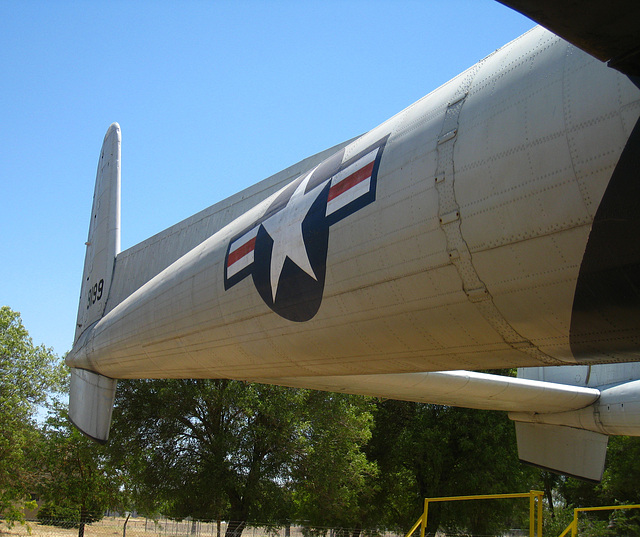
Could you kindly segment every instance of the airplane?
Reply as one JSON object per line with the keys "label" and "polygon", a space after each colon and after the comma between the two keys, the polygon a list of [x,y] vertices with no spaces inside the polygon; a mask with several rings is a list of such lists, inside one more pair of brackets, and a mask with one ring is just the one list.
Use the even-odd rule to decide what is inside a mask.
{"label": "airplane", "polygon": [[[504,410],[515,423],[521,461],[593,481],[602,479],[608,435],[640,435],[640,223],[638,173],[640,166],[640,7],[632,2],[504,0],[505,4],[543,24],[508,44],[372,130],[312,156],[122,252],[120,248],[121,130],[115,122],[107,131],[99,158],[74,345],[66,360],[71,369],[70,418],[82,432],[100,442],[107,442],[117,378],[225,378],[474,408]],[[518,367],[517,379],[478,371]]]}

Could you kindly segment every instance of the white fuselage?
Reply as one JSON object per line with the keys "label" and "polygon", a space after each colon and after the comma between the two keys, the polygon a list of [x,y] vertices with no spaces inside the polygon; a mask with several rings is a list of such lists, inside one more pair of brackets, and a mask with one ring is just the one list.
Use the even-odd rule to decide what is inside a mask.
{"label": "white fuselage", "polygon": [[[416,372],[563,364],[604,360],[598,355],[576,357],[569,342],[576,283],[596,212],[640,112],[640,91],[628,79],[539,27],[498,51],[338,152],[331,165],[338,169],[352,161],[364,170],[368,149],[386,139],[371,181],[357,188],[375,188],[374,199],[340,219],[331,220],[321,276],[300,230],[320,191],[309,190],[314,175],[266,199],[192,249],[123,300],[82,334],[68,358],[68,364],[114,378],[158,377],[266,379],[305,376]],[[321,283],[316,312],[294,321],[278,313],[267,303],[286,291],[288,271]],[[239,269],[230,269],[230,245],[242,239],[249,244],[258,232],[272,239],[265,298],[259,292],[258,245],[233,257],[256,271],[229,284]],[[317,185],[318,190],[339,184],[336,173]],[[320,217],[329,219],[341,209],[325,209]],[[632,347],[622,359],[640,358]],[[291,308],[297,309],[293,288]]]}

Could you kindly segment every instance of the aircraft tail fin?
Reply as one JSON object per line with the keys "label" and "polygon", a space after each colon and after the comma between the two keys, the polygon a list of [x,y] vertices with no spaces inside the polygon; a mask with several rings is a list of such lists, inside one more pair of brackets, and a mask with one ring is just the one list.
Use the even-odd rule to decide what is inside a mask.
{"label": "aircraft tail fin", "polygon": [[537,423],[515,422],[519,459],[524,462],[549,470],[591,481],[598,482],[602,479],[607,451],[608,436],[596,432],[569,427]]}
{"label": "aircraft tail fin", "polygon": [[518,378],[555,383],[599,392],[598,398],[592,403],[580,409],[555,412],[510,412],[509,417],[516,422],[519,458],[524,462],[591,481],[599,481],[603,476],[608,435],[640,435],[638,418],[640,408],[640,362],[617,364],[601,364],[589,366],[570,366],[523,368],[518,369]]}
{"label": "aircraft tail fin", "polygon": [[109,295],[116,257],[120,250],[120,192],[121,170],[121,132],[118,123],[112,123],[105,136],[98,165],[88,237],[86,244],[86,250],[74,343],[88,327],[103,316]]}
{"label": "aircraft tail fin", "polygon": [[[83,347],[77,343],[85,335],[90,333],[86,330],[103,317],[108,300],[114,271],[116,257],[120,251],[121,134],[120,127],[116,122],[109,127],[104,139],[98,165],[86,250],[74,344],[74,348]],[[107,442],[117,380],[87,370],[72,368],[69,404],[69,418],[79,430],[91,438],[99,442]]]}
{"label": "aircraft tail fin", "polygon": [[71,375],[69,405],[69,419],[82,433],[99,443],[104,444],[108,441],[112,413],[117,381],[94,372],[80,369],[72,368]]}

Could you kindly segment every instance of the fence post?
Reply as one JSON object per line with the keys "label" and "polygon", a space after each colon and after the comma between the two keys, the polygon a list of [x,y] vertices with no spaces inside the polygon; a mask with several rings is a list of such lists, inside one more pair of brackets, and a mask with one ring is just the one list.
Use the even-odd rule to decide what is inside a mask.
{"label": "fence post", "polygon": [[542,492],[537,494],[538,510],[538,537],[542,537],[543,523],[543,496]]}
{"label": "fence post", "polygon": [[425,499],[424,504],[424,508],[421,526],[421,532],[420,537],[425,537],[426,528],[427,524],[428,509],[429,503],[429,499]]}
{"label": "fence post", "polygon": [[529,496],[529,537],[534,537],[534,506],[535,498],[532,493]]}

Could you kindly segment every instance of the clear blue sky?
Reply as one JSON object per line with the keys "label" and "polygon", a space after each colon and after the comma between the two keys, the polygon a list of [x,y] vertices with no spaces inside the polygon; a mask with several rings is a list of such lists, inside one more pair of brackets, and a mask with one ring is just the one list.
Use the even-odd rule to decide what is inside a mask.
{"label": "clear blue sky", "polygon": [[492,0],[246,1],[29,1],[0,0],[0,104],[2,115],[0,134],[0,245],[0,303],[18,311],[36,344],[44,343],[62,356],[72,345],[96,168],[103,137],[111,122],[119,121],[123,132],[122,191],[122,245],[124,249],[251,184],[325,148],[369,130],[535,25],[531,21]]}

